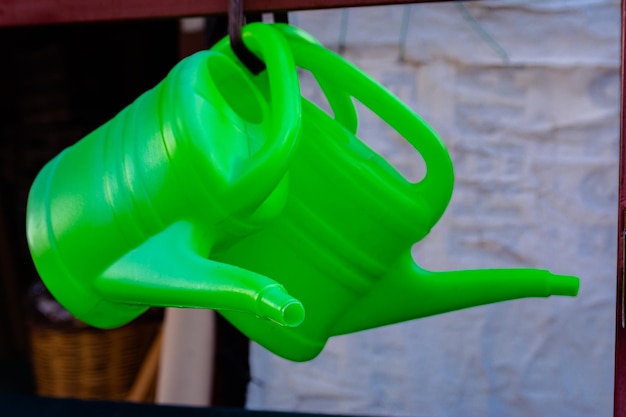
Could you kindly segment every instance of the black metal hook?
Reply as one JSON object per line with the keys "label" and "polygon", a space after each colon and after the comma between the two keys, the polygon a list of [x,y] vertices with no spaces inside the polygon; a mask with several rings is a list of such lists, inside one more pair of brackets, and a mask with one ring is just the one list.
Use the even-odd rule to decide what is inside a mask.
{"label": "black metal hook", "polygon": [[256,76],[266,68],[265,64],[244,45],[242,38],[242,28],[245,23],[245,20],[243,12],[243,0],[229,0],[228,25],[228,33],[230,40],[230,44],[233,51],[243,64]]}
{"label": "black metal hook", "polygon": [[[252,52],[247,48],[242,39],[242,28],[245,23],[258,22],[262,21],[262,13],[250,14],[244,17],[243,8],[243,0],[229,0],[228,25],[228,32],[231,47],[236,55],[245,66],[255,75],[257,75],[266,69],[265,64]],[[288,12],[274,12],[273,17],[275,23],[288,23]]]}
{"label": "black metal hook", "polygon": [[288,24],[289,22],[288,17],[288,13],[286,12],[274,12],[273,15],[274,23],[283,23]]}

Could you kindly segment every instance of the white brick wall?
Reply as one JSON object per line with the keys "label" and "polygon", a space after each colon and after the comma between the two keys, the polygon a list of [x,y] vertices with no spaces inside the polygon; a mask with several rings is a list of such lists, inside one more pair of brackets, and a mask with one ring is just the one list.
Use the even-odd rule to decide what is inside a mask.
{"label": "white brick wall", "polygon": [[[451,151],[456,171],[456,190],[447,212],[431,234],[414,248],[416,262],[432,270],[510,267],[544,268],[581,277],[581,290],[578,298],[527,299],[486,306],[331,339],[323,354],[308,363],[289,363],[254,345],[252,353],[253,381],[249,388],[248,407],[255,409],[402,416],[568,416],[608,416],[612,414],[618,149],[620,12],[618,0],[499,1],[466,2],[465,10],[453,3],[304,12],[292,15],[292,22],[312,33],[328,47],[337,48],[345,32],[345,57],[388,86],[437,130]],[[406,157],[405,144],[379,120],[368,115],[361,121],[363,138],[411,176],[420,174],[420,162]],[[404,61],[399,61],[402,21],[408,18]],[[309,78],[303,89],[318,100]]]}

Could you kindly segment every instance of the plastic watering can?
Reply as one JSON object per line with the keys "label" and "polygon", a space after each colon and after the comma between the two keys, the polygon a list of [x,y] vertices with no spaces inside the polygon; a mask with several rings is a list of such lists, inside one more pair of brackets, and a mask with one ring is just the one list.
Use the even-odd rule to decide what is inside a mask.
{"label": "plastic watering can", "polygon": [[125,324],[140,315],[150,306],[172,306],[243,310],[285,325],[299,324],[303,315],[302,305],[273,280],[250,271],[210,260],[215,249],[255,230],[281,213],[288,191],[285,175],[295,147],[301,122],[301,103],[296,69],[285,39],[269,26],[260,25],[247,30],[248,46],[266,62],[267,70],[260,76],[272,97],[264,97],[230,58],[216,51],[204,51],[180,62],[161,83],[143,95],[108,122],[52,159],[37,176],[30,190],[27,211],[27,237],[33,259],[40,276],[55,297],[78,318],[96,327],[109,328]]}
{"label": "plastic watering can", "polygon": [[[31,190],[27,217],[29,245],[38,271],[54,295],[79,318],[97,327],[118,327],[142,313],[148,305],[216,308],[247,336],[284,358],[303,362],[318,355],[329,337],[486,303],[531,296],[577,295],[579,279],[531,269],[431,272],[421,268],[411,259],[411,246],[424,237],[443,214],[453,189],[453,166],[443,143],[426,123],[380,85],[303,32],[288,25],[259,24],[244,26],[243,40],[266,63],[268,71],[253,77],[234,55],[227,40],[178,64],[164,81],[103,126],[55,158],[41,171]],[[352,96],[366,105],[411,143],[422,156],[428,169],[422,181],[411,183],[356,137],[357,119]],[[327,97],[335,117],[331,117],[299,95],[295,64],[311,71]]]}
{"label": "plastic watering can", "polygon": [[[289,168],[289,194],[282,214],[259,231],[214,254],[215,259],[242,267],[277,280],[303,304],[307,316],[298,327],[286,327],[242,313],[227,311],[220,312],[249,337],[280,356],[295,361],[309,360],[320,352],[329,337],[469,307],[518,298],[577,294],[579,283],[577,278],[534,269],[504,269],[432,272],[419,267],[411,257],[411,247],[425,236],[441,217],[451,197],[453,186],[453,167],[446,148],[434,131],[418,116],[383,87],[339,56],[323,47],[302,30],[278,23],[275,27],[288,41],[297,65],[310,71],[317,78],[336,117],[331,117],[303,98],[300,142]],[[422,156],[426,166],[425,178],[416,183],[409,182],[388,163],[356,137],[357,119],[352,97],[364,104],[405,138]],[[223,41],[214,48],[229,55],[228,41]]]}

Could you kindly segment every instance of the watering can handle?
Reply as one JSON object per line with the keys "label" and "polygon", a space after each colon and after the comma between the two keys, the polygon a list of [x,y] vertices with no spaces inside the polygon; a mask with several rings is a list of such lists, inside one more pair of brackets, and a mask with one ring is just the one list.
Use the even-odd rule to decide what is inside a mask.
{"label": "watering can handle", "polygon": [[290,160],[290,156],[298,139],[301,117],[301,99],[296,67],[292,56],[289,52],[289,47],[285,39],[269,25],[259,24],[251,24],[246,26],[242,32],[242,39],[247,47],[262,58],[266,65],[266,71],[260,76],[267,76],[269,81],[270,96],[272,101],[271,124],[272,131],[267,140],[257,152],[246,159],[246,163],[234,184],[232,189],[243,190],[248,194],[253,190],[263,190],[265,187],[259,187],[259,182],[265,182],[273,187],[280,182],[286,171]]}
{"label": "watering can handle", "polygon": [[[336,86],[332,81],[333,74],[329,74],[331,78],[327,78],[318,73],[312,73],[328,102],[333,113],[335,120],[341,124],[347,130],[351,133],[356,135],[358,128],[358,116],[357,111],[351,96]],[[301,40],[323,48],[323,46],[319,41],[309,34],[300,30],[297,34]],[[285,29],[293,28],[287,24],[283,25]]]}
{"label": "watering can handle", "polygon": [[422,180],[411,185],[412,189],[433,210],[434,222],[442,215],[451,198],[454,181],[453,166],[448,152],[444,144],[430,126],[401,101],[381,85],[335,53],[324,47],[300,29],[281,23],[272,25],[284,35],[290,45],[296,65],[310,71],[316,78],[320,84],[338,121],[351,131],[356,130],[356,119],[353,105],[350,97],[357,99],[384,120],[411,144],[421,154],[426,166],[426,174]]}

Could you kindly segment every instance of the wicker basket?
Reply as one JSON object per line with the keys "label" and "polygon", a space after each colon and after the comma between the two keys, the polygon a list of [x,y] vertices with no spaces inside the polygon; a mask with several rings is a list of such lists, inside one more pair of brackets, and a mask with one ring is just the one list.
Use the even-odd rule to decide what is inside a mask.
{"label": "wicker basket", "polygon": [[67,327],[61,328],[35,322],[30,329],[33,368],[39,396],[70,397],[88,399],[122,400],[126,398],[160,325],[160,320],[138,320],[121,328],[109,330],[102,330],[84,326],[80,328]]}

